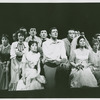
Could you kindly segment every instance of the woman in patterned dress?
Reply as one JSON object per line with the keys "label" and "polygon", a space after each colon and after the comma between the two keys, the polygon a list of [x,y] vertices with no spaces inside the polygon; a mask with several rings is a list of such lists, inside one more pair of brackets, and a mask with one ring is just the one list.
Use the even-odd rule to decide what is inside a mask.
{"label": "woman in patterned dress", "polygon": [[25,41],[24,43],[24,32],[23,31],[19,31],[17,32],[18,40],[18,41],[12,43],[11,48],[11,53],[10,51],[11,58],[10,56],[11,60],[11,79],[10,86],[10,90],[16,90],[16,87],[19,80],[21,76],[21,69],[22,71],[20,64],[21,66],[21,63],[23,55],[24,54],[27,52],[28,52],[28,45]]}

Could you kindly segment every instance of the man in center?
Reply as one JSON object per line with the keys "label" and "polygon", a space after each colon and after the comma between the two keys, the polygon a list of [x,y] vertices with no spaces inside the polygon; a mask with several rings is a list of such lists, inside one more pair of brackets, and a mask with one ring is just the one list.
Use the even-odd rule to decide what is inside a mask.
{"label": "man in center", "polygon": [[62,67],[62,66],[66,68],[66,70],[69,66],[68,65],[68,60],[66,55],[65,46],[64,48],[64,43],[63,41],[58,39],[58,32],[57,28],[54,27],[50,29],[50,34],[49,34],[51,38],[44,42],[42,47],[43,51],[43,55],[44,71],[47,83],[46,85],[46,89],[54,89],[56,87],[58,80],[57,81],[58,77],[57,75],[56,77],[57,72],[56,74],[58,68]]}

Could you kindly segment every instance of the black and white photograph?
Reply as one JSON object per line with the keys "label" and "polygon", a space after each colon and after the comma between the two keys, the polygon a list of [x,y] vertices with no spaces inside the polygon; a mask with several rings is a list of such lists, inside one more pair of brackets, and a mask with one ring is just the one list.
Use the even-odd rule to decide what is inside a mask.
{"label": "black and white photograph", "polygon": [[0,98],[99,98],[100,96],[100,38],[100,3],[56,3],[58,2],[52,3],[25,3],[0,3]]}

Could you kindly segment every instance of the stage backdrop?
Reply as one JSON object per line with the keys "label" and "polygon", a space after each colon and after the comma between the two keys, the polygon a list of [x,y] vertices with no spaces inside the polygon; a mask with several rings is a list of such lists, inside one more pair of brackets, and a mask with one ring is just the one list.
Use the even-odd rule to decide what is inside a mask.
{"label": "stage backdrop", "polygon": [[0,7],[0,36],[4,33],[9,34],[9,35],[11,39],[12,33],[16,32],[19,28],[23,26],[29,31],[29,28],[34,27],[38,28],[37,29],[38,35],[41,29],[45,29],[49,32],[50,27],[57,27],[59,31],[59,38],[63,38],[66,37],[68,29],[72,28],[76,30],[83,31],[84,31],[88,40],[89,40],[90,42],[92,37],[95,33],[100,32],[100,4],[96,4],[74,3],[37,3],[17,3],[13,4],[6,3],[8,4],[2,4],[1,2]]}

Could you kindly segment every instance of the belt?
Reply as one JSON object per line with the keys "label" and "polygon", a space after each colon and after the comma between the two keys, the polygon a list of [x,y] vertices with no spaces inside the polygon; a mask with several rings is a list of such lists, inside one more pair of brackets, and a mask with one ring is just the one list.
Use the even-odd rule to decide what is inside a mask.
{"label": "belt", "polygon": [[49,67],[50,67],[54,68],[58,66],[59,65],[57,65],[54,63],[48,62],[43,63],[48,66]]}

